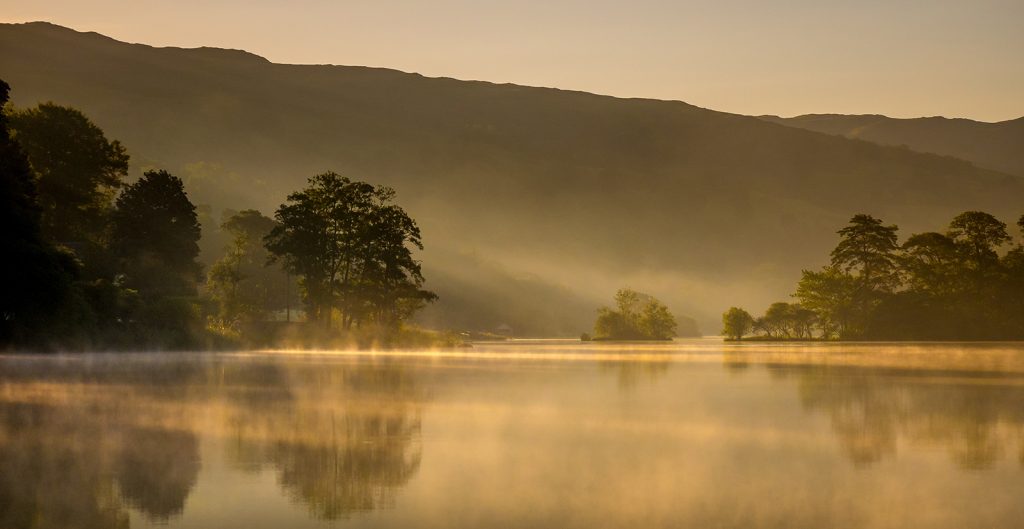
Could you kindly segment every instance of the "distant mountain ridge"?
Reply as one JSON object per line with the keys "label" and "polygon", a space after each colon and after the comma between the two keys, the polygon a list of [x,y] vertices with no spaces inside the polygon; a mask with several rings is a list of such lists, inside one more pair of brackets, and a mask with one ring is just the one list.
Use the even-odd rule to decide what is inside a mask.
{"label": "distant mountain ridge", "polygon": [[[379,68],[276,64],[238,50],[154,48],[42,23],[0,25],[0,75],[13,86],[12,98],[19,107],[50,100],[80,108],[129,149],[135,171],[158,165],[184,176],[193,199],[216,209],[254,207],[269,213],[313,173],[329,170],[396,188],[400,202],[421,224],[427,251],[423,256],[429,284],[443,299],[430,317],[436,324],[495,326],[505,322],[526,334],[580,334],[595,315],[581,308],[609,300],[615,289],[626,286],[656,295],[677,312],[697,316],[705,332],[717,332],[718,316],[729,303],[743,303],[753,309],[787,295],[802,267],[814,267],[835,241],[835,232],[853,213],[868,212],[900,225],[904,232],[942,228],[956,212],[982,208],[1011,221],[1024,211],[1024,179],[961,160],[819,133],[751,117],[712,111],[677,101],[624,99],[579,92],[423,76]],[[501,272],[473,272],[479,277],[506,278],[494,289],[459,272],[491,263]],[[536,291],[544,281],[559,295],[540,302],[514,298],[517,292]],[[552,312],[570,314],[557,326],[546,321]]]}
{"label": "distant mountain ridge", "polygon": [[1024,177],[1024,117],[994,123],[982,122],[961,118],[930,117],[903,119],[876,115],[809,114],[788,118],[781,118],[777,116],[760,116],[765,120],[813,131],[865,140],[886,145],[904,145],[916,151],[951,156],[970,161],[981,167],[992,169]]}

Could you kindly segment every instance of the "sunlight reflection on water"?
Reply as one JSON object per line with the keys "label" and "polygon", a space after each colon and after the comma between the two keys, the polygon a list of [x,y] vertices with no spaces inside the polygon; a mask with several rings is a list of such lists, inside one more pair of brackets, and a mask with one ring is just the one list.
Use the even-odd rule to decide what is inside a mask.
{"label": "sunlight reflection on water", "polygon": [[0,356],[0,527],[212,527],[316,527],[333,520],[364,527],[909,527],[1018,527],[1024,516],[1024,349],[1023,344],[837,344],[724,344],[715,338],[659,344],[627,344],[532,341],[478,344],[471,349],[428,351],[261,351],[215,354]]}

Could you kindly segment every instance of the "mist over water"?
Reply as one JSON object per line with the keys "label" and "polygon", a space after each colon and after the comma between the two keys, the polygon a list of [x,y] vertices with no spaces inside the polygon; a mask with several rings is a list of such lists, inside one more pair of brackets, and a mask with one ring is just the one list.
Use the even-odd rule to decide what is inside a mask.
{"label": "mist over water", "polygon": [[791,344],[729,345],[711,339],[640,345],[543,341],[482,344],[467,350],[375,352],[254,352],[219,354],[0,356],[0,527],[319,527],[332,524],[365,527],[1016,527],[1024,512],[1024,348],[1019,344]]}

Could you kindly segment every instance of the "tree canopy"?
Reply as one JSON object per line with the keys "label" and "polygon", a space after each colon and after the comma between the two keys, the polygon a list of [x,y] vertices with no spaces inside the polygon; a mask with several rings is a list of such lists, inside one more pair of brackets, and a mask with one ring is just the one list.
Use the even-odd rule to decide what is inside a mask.
{"label": "tree canopy", "polygon": [[394,326],[436,296],[421,287],[424,281],[419,262],[412,257],[412,249],[423,249],[419,228],[402,208],[392,203],[395,194],[392,189],[352,180],[329,171],[310,178],[307,188],[288,196],[288,201],[277,210],[275,217],[277,223],[265,240],[273,259],[280,259],[288,271],[300,276],[308,316],[330,328],[333,310],[340,313],[342,327],[346,329],[366,323]]}
{"label": "tree canopy", "polygon": [[[1005,224],[987,212],[969,211],[954,217],[945,233],[928,232],[911,235],[899,246],[896,226],[887,226],[870,215],[855,215],[848,226],[839,231],[840,242],[832,254],[832,263],[819,271],[804,271],[794,295],[800,303],[796,305],[781,302],[772,305],[754,326],[770,338],[785,339],[817,337],[827,339],[929,339],[967,340],[1024,338],[1024,244],[1018,244],[1001,255],[1000,249],[1012,241]],[[1024,231],[1024,217],[1019,223]]]}
{"label": "tree canopy", "polygon": [[127,174],[129,157],[124,147],[116,140],[108,140],[101,129],[79,110],[50,103],[43,103],[34,108],[15,111],[10,118],[16,139],[26,152],[36,177],[43,232],[47,237],[60,242],[96,242],[103,237],[116,192],[123,184],[123,179]]}
{"label": "tree canopy", "polygon": [[616,309],[605,307],[600,308],[594,326],[594,338],[600,340],[668,340],[675,336],[677,325],[675,318],[665,305],[652,296],[629,289],[620,289],[615,295]]}
{"label": "tree canopy", "polygon": [[274,220],[255,210],[244,210],[228,217],[221,225],[221,229],[232,237],[224,256],[210,268],[206,286],[209,293],[218,305],[217,317],[222,325],[229,327],[235,326],[244,321],[265,319],[269,312],[288,307],[291,279],[280,266],[269,263],[271,255],[264,245],[264,240],[277,224]]}
{"label": "tree canopy", "polygon": [[146,172],[140,180],[127,186],[117,199],[114,213],[111,245],[121,262],[121,268],[127,279],[127,284],[144,294],[155,293],[182,295],[192,294],[201,269],[196,259],[199,252],[198,242],[201,233],[195,207],[189,200],[180,179],[164,170]]}
{"label": "tree canopy", "polygon": [[13,139],[9,127],[9,116],[5,108],[9,95],[9,85],[0,79],[0,236],[3,242],[4,255],[0,262],[0,276],[8,280],[0,299],[0,347],[52,338],[39,336],[42,329],[50,328],[54,335],[56,330],[51,326],[58,318],[62,307],[71,295],[71,284],[79,267],[70,254],[56,248],[44,238],[41,228],[41,213],[37,200],[36,182],[27,157],[18,142]]}
{"label": "tree canopy", "polygon": [[732,307],[723,314],[723,327],[722,334],[730,339],[737,340],[742,340],[743,336],[748,335],[753,326],[755,320],[746,310],[736,307]]}

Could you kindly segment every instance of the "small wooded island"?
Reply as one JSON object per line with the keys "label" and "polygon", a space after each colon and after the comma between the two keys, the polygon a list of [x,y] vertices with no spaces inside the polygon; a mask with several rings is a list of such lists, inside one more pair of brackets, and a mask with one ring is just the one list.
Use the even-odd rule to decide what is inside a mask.
{"label": "small wooded island", "polygon": [[[726,340],[1024,340],[1024,247],[1020,242],[1001,254],[999,250],[1013,242],[1005,223],[988,213],[970,210],[955,217],[944,232],[916,233],[899,245],[896,227],[867,214],[855,215],[847,226],[839,230],[840,242],[832,252],[830,264],[819,271],[804,270],[794,295],[798,303],[774,302],[759,319],[735,306],[723,313],[723,332]],[[1024,215],[1016,223],[1024,233]]]}
{"label": "small wooded island", "polygon": [[597,318],[594,325],[594,337],[582,334],[581,341],[669,341],[676,335],[677,323],[675,317],[664,304],[652,296],[629,289],[620,289],[615,296],[616,308],[603,307],[599,309]]}

